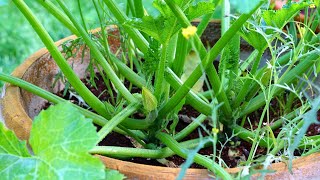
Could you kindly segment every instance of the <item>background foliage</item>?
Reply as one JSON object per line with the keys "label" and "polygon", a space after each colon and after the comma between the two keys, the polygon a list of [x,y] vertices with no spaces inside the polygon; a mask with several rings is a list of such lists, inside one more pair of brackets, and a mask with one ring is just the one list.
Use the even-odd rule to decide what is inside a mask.
{"label": "background foliage", "polygon": [[[28,22],[14,5],[12,2],[1,1],[0,6],[0,71],[8,74],[12,72],[22,61],[34,52],[44,46],[43,44]],[[32,9],[43,24],[53,39],[55,41],[67,36],[71,35],[71,32],[60,24],[56,19],[48,14],[44,8],[40,7],[35,0],[25,0],[26,3],[31,6]],[[95,11],[91,3],[83,3],[87,0],[79,0],[79,1],[86,6],[81,7],[84,13],[84,17],[88,24],[87,25],[89,29],[94,28],[99,26]],[[70,10],[74,13],[79,13],[77,1],[65,1],[69,4],[68,7],[74,7]],[[144,4],[147,8],[151,6],[152,1],[145,0]],[[125,9],[125,4],[121,0],[117,0],[121,7]],[[4,85],[0,82],[0,88]]]}

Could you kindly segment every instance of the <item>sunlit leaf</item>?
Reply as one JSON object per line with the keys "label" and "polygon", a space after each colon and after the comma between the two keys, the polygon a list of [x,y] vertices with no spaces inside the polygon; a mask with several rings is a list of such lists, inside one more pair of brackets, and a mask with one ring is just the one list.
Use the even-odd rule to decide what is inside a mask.
{"label": "sunlit leaf", "polygon": [[201,17],[203,15],[208,14],[213,12],[215,8],[215,5],[213,3],[205,2],[200,2],[193,6],[190,6],[185,12],[189,20],[193,20],[193,19]]}
{"label": "sunlit leaf", "polygon": [[109,180],[122,180],[126,178],[124,175],[119,172],[120,171],[107,169],[105,171],[105,176],[106,178],[104,179]]}
{"label": "sunlit leaf", "polygon": [[126,25],[136,28],[144,32],[150,36],[157,40],[163,44],[169,41],[170,37],[179,30],[179,26],[176,23],[176,18],[170,17],[171,18],[166,18],[162,16],[155,18],[151,16],[144,16],[143,18],[139,19],[134,19],[127,22]]}
{"label": "sunlit leaf", "polygon": [[[294,3],[296,4],[292,4],[289,6],[283,7],[282,9],[278,10],[267,10],[263,12],[263,18],[266,24],[269,26],[275,27],[281,29],[298,13],[300,12],[300,10],[310,5],[308,4],[310,3]],[[268,34],[274,32],[270,30],[269,29]]]}
{"label": "sunlit leaf", "polygon": [[239,33],[243,39],[249,43],[252,46],[259,51],[264,51],[268,44],[267,43],[266,37],[262,34],[264,32],[259,32],[258,30],[252,29],[241,29],[241,31],[239,31]]}
{"label": "sunlit leaf", "polygon": [[[98,138],[95,128],[90,119],[86,119],[80,112],[69,103],[63,103],[50,108],[40,113],[34,120],[29,141],[34,154],[32,157],[26,152],[26,145],[17,140],[16,137],[12,136],[12,132],[7,130],[1,126],[1,134],[9,139],[5,141],[1,141],[0,162],[0,175],[1,179],[16,179],[14,178],[24,179],[103,179],[105,175],[103,163],[98,159],[87,152],[96,145]],[[3,145],[7,141],[12,142],[11,145]],[[17,147],[12,150],[12,146]]]}

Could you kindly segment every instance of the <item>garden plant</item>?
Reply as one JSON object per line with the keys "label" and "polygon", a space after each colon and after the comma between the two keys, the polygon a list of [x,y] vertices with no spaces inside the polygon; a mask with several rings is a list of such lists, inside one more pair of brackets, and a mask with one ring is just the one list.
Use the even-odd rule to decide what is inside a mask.
{"label": "garden plant", "polygon": [[[92,4],[100,23],[100,31],[90,31],[83,17],[82,4],[78,2],[79,14],[73,14],[64,0],[36,0],[39,4],[79,38],[65,42],[60,48],[56,46],[50,36],[29,7],[23,0],[11,0],[30,23],[48,50],[61,71],[56,77],[53,87],[58,80],[64,82],[65,89],[61,97],[18,78],[0,73],[0,80],[20,87],[55,104],[42,112],[34,119],[29,141],[32,153],[28,152],[26,143],[19,140],[1,124],[0,157],[0,175],[6,179],[27,177],[74,178],[80,175],[84,179],[112,177],[121,179],[125,177],[114,170],[105,170],[98,158],[88,154],[97,154],[124,159],[136,157],[155,159],[164,164],[168,164],[171,155],[176,155],[186,159],[177,178],[182,179],[187,169],[194,163],[211,171],[211,175],[219,178],[226,179],[249,177],[257,173],[263,176],[275,172],[267,169],[274,162],[287,161],[289,173],[292,169],[292,161],[298,156],[306,156],[319,151],[319,133],[309,134],[311,126],[318,126],[317,113],[320,104],[318,79],[317,75],[320,70],[320,37],[316,32],[320,17],[319,0],[288,1],[280,10],[270,10],[270,1],[264,0],[153,0],[154,12],[150,14],[145,9],[141,0],[127,0],[124,7],[125,11],[113,0],[95,0],[84,2]],[[221,12],[221,38],[211,46],[200,37],[211,22],[211,18],[218,8]],[[79,52],[90,52],[90,63],[87,69],[88,75],[87,80],[81,80],[67,60]],[[108,140],[108,136],[112,131],[127,136],[135,144],[135,148],[131,147],[99,146],[99,142]],[[241,167],[237,174],[229,174],[226,169],[230,166],[221,156],[228,147],[228,156],[234,158],[239,157],[236,166]],[[115,53],[111,49],[112,44],[108,40],[110,29],[118,29],[122,46]],[[106,88],[101,93],[107,93],[109,98],[101,101],[89,88],[97,88],[96,79],[101,79]],[[253,48],[248,57],[242,59],[240,45],[243,40]],[[297,22],[293,19],[303,9],[306,13],[304,22]],[[250,144],[247,153],[239,152],[237,148],[246,142]],[[67,93],[72,94],[82,106],[68,102]],[[194,118],[180,112],[184,109],[198,113]],[[211,153],[203,155],[198,152],[205,148],[211,148]],[[199,135],[194,139],[187,139],[193,133]],[[188,124],[181,129],[179,125],[182,121]],[[97,133],[92,123],[100,127]],[[218,57],[218,65],[213,64]],[[90,86],[86,86],[85,81],[89,82]]]}

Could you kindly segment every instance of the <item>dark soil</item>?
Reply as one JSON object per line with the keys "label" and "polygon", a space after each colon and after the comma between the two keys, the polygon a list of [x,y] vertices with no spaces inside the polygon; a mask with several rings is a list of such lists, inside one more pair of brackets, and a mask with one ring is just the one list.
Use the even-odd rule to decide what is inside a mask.
{"label": "dark soil", "polygon": [[[217,145],[217,153],[221,152],[221,157],[224,161],[228,167],[236,167],[239,163],[240,160],[245,160],[248,158],[250,150],[252,145],[247,142],[237,138],[233,138],[231,143],[229,142],[222,148],[220,144]],[[98,97],[103,101],[107,101],[111,102],[111,97],[108,92],[105,91],[106,87],[100,74],[97,74],[95,79],[96,87],[91,86],[87,78],[82,80],[91,91]],[[134,147],[130,140],[126,136],[113,132],[112,131],[105,139],[99,143],[99,145],[108,146]],[[176,132],[178,132],[188,125],[186,119],[196,118],[196,117],[201,114],[191,107],[192,106],[185,105],[179,113],[179,122],[176,128]],[[137,158],[125,159],[125,160],[137,163],[160,166],[166,166],[153,159]],[[254,113],[250,114],[249,117],[251,120],[251,125],[255,128],[257,127],[262,110],[259,110]],[[309,128],[307,135],[311,136],[320,134],[320,125],[313,124]],[[177,155],[167,158],[167,160],[171,161],[178,166],[182,164],[185,160]],[[66,99],[67,99],[76,104],[78,104],[78,100],[74,97],[70,98],[70,92],[63,96],[63,92],[58,92],[57,95]],[[211,155],[213,151],[212,147],[200,149],[199,153],[205,155]],[[187,137],[183,139],[183,141],[200,137],[199,136],[199,132],[200,131],[196,130]],[[259,146],[255,154],[262,155],[266,155],[266,149]],[[281,116],[275,113],[271,113],[271,120],[276,120]],[[275,109],[277,109],[278,105],[277,101],[275,100],[271,102],[271,106]],[[210,124],[207,119],[203,124],[207,129],[211,129]],[[202,168],[204,167],[194,163],[190,166],[193,168]],[[132,87],[131,92],[140,92],[141,90],[136,87]],[[136,113],[138,114],[132,115],[136,118],[143,118],[142,114]],[[248,129],[250,129],[250,125],[247,121],[244,126]],[[51,105],[48,102],[44,108],[45,109]],[[207,134],[202,130],[202,136],[207,136]],[[276,136],[280,130],[275,130],[275,134]],[[125,81],[125,84],[128,88],[129,83]],[[116,92],[113,92],[115,96],[116,98]],[[230,155],[231,151],[233,155]],[[101,127],[96,127],[99,129]]]}

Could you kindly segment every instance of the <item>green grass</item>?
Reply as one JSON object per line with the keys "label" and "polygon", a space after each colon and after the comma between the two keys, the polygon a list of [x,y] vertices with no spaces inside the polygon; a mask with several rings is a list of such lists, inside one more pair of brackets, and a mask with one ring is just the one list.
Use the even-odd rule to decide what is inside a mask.
{"label": "green grass", "polygon": [[[5,72],[3,73],[9,74],[20,64],[29,56],[36,51],[44,46],[43,44],[37,35],[33,30],[31,26],[23,16],[21,12],[15,7],[13,3],[9,1],[9,4],[0,6],[0,72]],[[32,9],[43,24],[55,42],[56,41],[67,36],[71,35],[71,32],[60,24],[53,16],[48,15],[45,9],[41,7],[33,0],[25,0],[26,3],[31,6]],[[91,1],[88,1],[86,7],[82,7],[84,13],[84,17],[87,23],[87,27],[91,29],[99,26],[97,21],[96,14]],[[71,11],[74,13],[78,13],[77,5],[77,1],[64,1],[68,3],[68,7],[72,7]],[[144,5],[150,9],[152,1],[145,0]],[[125,9],[125,4],[121,0],[117,0],[121,7]],[[0,82],[0,89],[3,85],[3,82]],[[86,0],[79,0],[84,2],[88,0]],[[78,17],[80,18],[80,14]]]}

